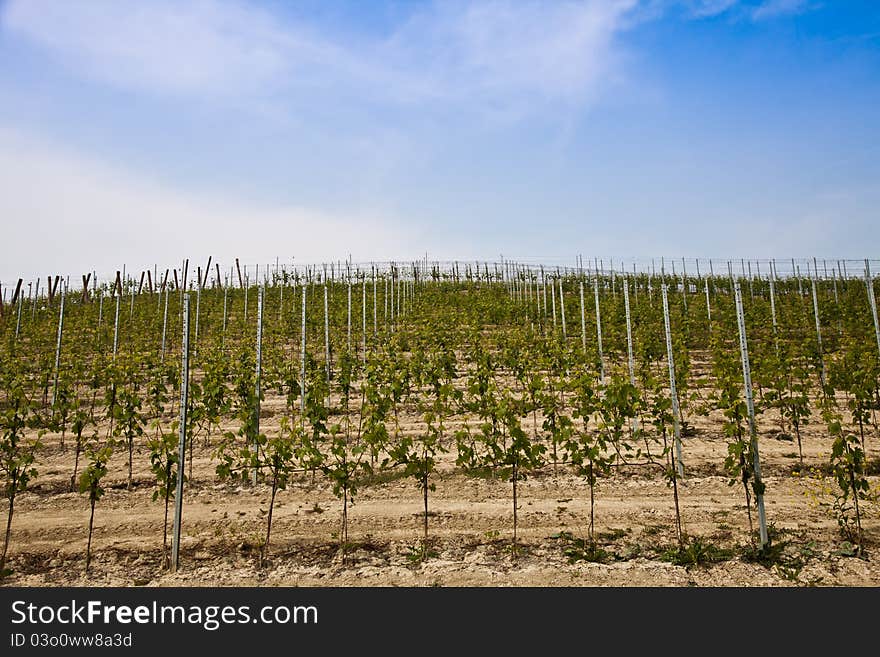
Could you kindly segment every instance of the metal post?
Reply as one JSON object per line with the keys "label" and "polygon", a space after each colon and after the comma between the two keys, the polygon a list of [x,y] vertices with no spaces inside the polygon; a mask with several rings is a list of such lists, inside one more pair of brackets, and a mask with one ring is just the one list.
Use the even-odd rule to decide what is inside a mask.
{"label": "metal post", "polygon": [[777,354],[779,349],[778,344],[778,337],[777,332],[778,330],[775,297],[775,262],[771,259],[770,266],[769,284],[773,334],[774,332],[774,340],[776,344],[776,348]]}
{"label": "metal post", "polygon": [[875,331],[875,335],[879,353],[880,351],[880,323],[878,323],[878,315],[875,294],[873,284],[873,280],[870,273],[869,261],[865,258],[865,272],[867,291],[870,306],[872,314]]}
{"label": "metal post", "polygon": [[664,321],[670,382],[670,392],[673,415],[673,421],[674,443],[676,455],[676,472],[678,477],[683,477],[684,473],[682,457],[682,450],[680,426],[680,411],[677,394],[671,330],[667,294],[667,286],[664,282],[661,287],[664,316]]}
{"label": "metal post", "polygon": [[172,572],[176,572],[179,564],[180,538],[182,514],[183,486],[185,467],[187,427],[189,363],[189,293],[183,293],[183,324],[180,399],[180,414],[177,475],[174,514],[173,524],[171,568]]}
{"label": "metal post", "polygon": [[52,403],[53,409],[56,402],[60,362],[60,358],[62,339],[64,314],[66,291],[66,286],[62,287],[57,335],[56,346]]}
{"label": "metal post", "polygon": [[390,322],[390,329],[393,334],[394,330],[395,310],[395,271],[392,263],[389,274],[390,279],[388,286],[390,290],[390,299],[389,303],[390,307],[390,314],[389,318]]}
{"label": "metal post", "polygon": [[[634,388],[636,385],[634,370],[633,340],[632,338],[631,319],[628,283],[628,279],[625,274],[623,277],[623,286],[625,313],[627,337],[628,367],[630,382]],[[633,432],[638,431],[638,418],[634,416],[632,426]]]}
{"label": "metal post", "polygon": [[543,321],[547,315],[547,295],[546,282],[544,270],[543,265],[541,267],[541,284],[543,300],[543,315],[541,324],[543,328]]}
{"label": "metal post", "polygon": [[594,291],[595,307],[597,330],[597,338],[599,361],[599,378],[600,384],[604,384],[605,376],[601,321],[601,317],[599,301],[599,277],[597,272],[595,279]]}
{"label": "metal post", "polygon": [[820,322],[815,277],[811,275],[811,287],[817,338],[817,342],[820,365],[820,382],[824,390],[826,383],[825,365],[824,360]]}
{"label": "metal post", "polygon": [[326,280],[324,286],[324,325],[326,372],[326,377],[329,387],[331,369],[330,360],[329,328],[328,299],[328,290]]}
{"label": "metal post", "polygon": [[367,318],[366,304],[367,300],[366,293],[366,278],[364,275],[362,286],[362,349],[364,358],[364,362],[366,362],[366,354]]}
{"label": "metal post", "polygon": [[748,266],[748,282],[749,286],[750,298],[753,302],[754,298],[753,286],[751,266],[751,262],[749,259]]}
{"label": "metal post", "polygon": [[613,258],[611,258],[609,267],[610,273],[610,282],[612,293],[612,298],[616,303],[616,293],[615,276],[615,272],[613,264]]}
{"label": "metal post", "polygon": [[542,321],[541,314],[541,301],[539,283],[536,274],[532,273],[533,277],[531,283],[533,289],[535,304],[535,317],[536,321]]}
{"label": "metal post", "polygon": [[835,301],[835,305],[839,305],[839,297],[837,283],[837,273],[833,266],[831,272],[832,270],[833,293]]}
{"label": "metal post", "polygon": [[168,306],[169,289],[166,286],[165,293],[165,297],[163,319],[162,339],[161,346],[161,354],[160,361],[164,363],[164,358],[166,350],[166,334],[167,328]]}
{"label": "metal post", "polygon": [[633,269],[634,291],[634,295],[636,302],[638,299],[638,294],[639,286],[635,260],[633,263]]}
{"label": "metal post", "polygon": [[565,313],[564,301],[563,288],[562,278],[560,276],[559,281],[559,287],[560,309],[560,313],[563,336],[564,340],[567,338],[566,322]]}
{"label": "metal post", "polygon": [[628,280],[625,275],[623,278],[624,301],[627,336],[628,366],[630,382],[635,387],[634,365],[633,344],[631,322],[630,302],[629,299]]}
{"label": "metal post", "polygon": [[[259,434],[260,410],[261,406],[261,368],[262,346],[262,331],[264,287],[258,287],[257,329],[256,340],[255,390],[255,397],[254,422],[255,432],[254,441],[251,446],[251,451],[256,454],[259,448],[257,441],[257,437]],[[257,482],[258,469],[255,466],[252,476],[252,482],[255,486]]]}
{"label": "metal post", "polygon": [[201,281],[199,278],[196,295],[196,307],[195,318],[194,337],[193,344],[195,357],[198,358],[198,345],[199,333],[200,311],[200,300],[202,288]]}
{"label": "metal post", "polygon": [[704,289],[706,302],[707,318],[710,333],[712,328],[711,309],[710,298],[709,294],[708,277],[704,281]]}
{"label": "metal post", "polygon": [[[280,325],[282,319],[283,313],[283,295],[284,289],[283,270],[282,272],[282,278],[279,284],[279,300],[278,321]],[[276,277],[277,275],[277,264],[276,266]]]}
{"label": "metal post", "polygon": [[306,381],[306,305],[307,283],[303,283],[302,290],[302,309],[301,332],[301,428],[304,428],[305,403]]}
{"label": "metal post", "polygon": [[688,289],[686,266],[685,258],[682,256],[682,292],[683,306],[685,314],[687,314],[687,297]]}
{"label": "metal post", "polygon": [[555,286],[552,282],[550,286],[551,290],[551,297],[553,318],[554,334],[556,333],[557,327],[556,304],[556,299]]}
{"label": "metal post", "polygon": [[581,280],[579,285],[580,299],[580,308],[582,345],[584,356],[588,356],[587,355],[585,324],[585,312],[583,279]]}
{"label": "metal post", "polygon": [[347,299],[347,322],[348,326],[347,331],[347,339],[348,351],[351,352],[352,345],[351,342],[351,316],[352,304],[351,299],[352,287],[350,278],[348,282]]}
{"label": "metal post", "polygon": [[223,316],[222,323],[222,332],[225,338],[225,334],[227,325],[227,316],[228,294],[228,283],[224,288]]}
{"label": "metal post", "polygon": [[749,428],[754,470],[756,503],[758,508],[760,539],[762,550],[768,543],[768,539],[763,494],[761,490],[763,486],[759,455],[752,387],[748,349],[740,286],[737,282],[735,288],[735,299],[739,333],[745,396],[749,420]]}

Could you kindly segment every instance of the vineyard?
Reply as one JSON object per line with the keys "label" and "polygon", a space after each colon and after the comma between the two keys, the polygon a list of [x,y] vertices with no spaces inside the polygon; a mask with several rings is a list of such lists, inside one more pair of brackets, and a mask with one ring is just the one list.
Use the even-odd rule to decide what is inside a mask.
{"label": "vineyard", "polygon": [[336,263],[316,266],[190,266],[71,281],[56,277],[4,287],[0,309],[0,462],[7,519],[1,567],[3,585],[776,585],[880,585],[878,491],[880,468],[880,334],[870,261],[659,261],[625,268],[595,262],[560,268],[513,262]]}

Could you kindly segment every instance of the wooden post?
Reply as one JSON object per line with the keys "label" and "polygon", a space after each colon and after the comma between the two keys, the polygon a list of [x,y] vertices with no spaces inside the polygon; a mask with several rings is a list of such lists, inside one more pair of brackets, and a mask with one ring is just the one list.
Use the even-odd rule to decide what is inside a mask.
{"label": "wooden post", "polygon": [[115,301],[116,299],[115,312],[114,330],[113,347],[113,358],[114,362],[117,353],[118,347],[118,339],[119,317],[120,302],[121,296],[116,294]]}
{"label": "wooden post", "polygon": [[18,296],[18,304],[16,321],[15,338],[17,339],[19,336],[21,320],[21,313],[23,305],[23,295]]}

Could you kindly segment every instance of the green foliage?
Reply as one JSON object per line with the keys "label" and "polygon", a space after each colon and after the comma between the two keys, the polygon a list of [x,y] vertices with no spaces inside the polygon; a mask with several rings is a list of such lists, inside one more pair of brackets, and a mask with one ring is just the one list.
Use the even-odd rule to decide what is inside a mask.
{"label": "green foliage", "polygon": [[81,474],[78,481],[79,493],[88,494],[89,500],[93,505],[102,498],[105,492],[102,482],[107,473],[107,466],[113,452],[113,444],[106,444],[102,445],[92,445],[87,448],[86,456],[88,464]]}
{"label": "green foliage", "polygon": [[[445,418],[449,413],[454,394],[455,356],[451,351],[441,349],[428,358],[418,351],[413,359],[414,371],[418,383],[428,387],[429,397],[419,402],[419,410],[426,428],[414,435],[399,436],[389,449],[389,456],[394,465],[404,466],[406,476],[413,478],[422,492],[424,504],[424,535],[423,546],[427,551],[428,527],[428,492],[435,490],[435,484],[429,480],[436,469],[438,454],[446,451],[443,441],[445,429]],[[368,444],[375,447],[375,442],[371,440]]]}
{"label": "green foliage", "polygon": [[169,501],[176,489],[179,472],[178,464],[179,460],[179,437],[177,433],[179,426],[179,422],[173,422],[168,432],[164,431],[163,424],[160,417],[152,422],[156,432],[148,439],[147,444],[150,454],[150,469],[155,479],[156,487],[152,495],[153,502],[161,498],[164,504],[163,529],[163,557],[167,560],[167,532]]}
{"label": "green foliage", "polygon": [[26,490],[29,484],[38,474],[34,464],[36,451],[40,446],[39,434],[36,438],[26,435],[26,430],[40,427],[40,420],[33,412],[31,403],[26,394],[20,372],[15,369],[12,363],[0,361],[0,375],[5,393],[5,398],[0,406],[0,471],[3,477],[3,494],[8,503],[7,531],[5,535],[3,552],[0,558],[0,579],[7,574],[5,566],[9,540],[9,528],[13,517],[15,500],[18,494]]}
{"label": "green foliage", "polygon": [[754,461],[755,442],[748,427],[748,411],[746,402],[742,395],[742,380],[741,365],[736,357],[737,350],[725,344],[721,336],[716,334],[712,340],[712,368],[715,379],[715,392],[711,397],[711,402],[717,410],[721,411],[724,417],[723,430],[728,440],[728,452],[724,462],[725,471],[730,475],[728,484],[732,486],[739,482],[743,487],[751,535],[753,529],[751,510],[752,494],[756,498],[764,493],[764,484],[755,476]]}
{"label": "green foliage", "polygon": [[847,539],[856,543],[859,556],[863,550],[863,534],[859,502],[869,494],[869,484],[866,474],[866,460],[858,436],[844,430],[841,417],[832,398],[827,398],[823,406],[822,415],[833,440],[830,461],[831,472],[837,486],[834,497],[834,509],[841,532]]}
{"label": "green foliage", "polygon": [[143,399],[141,394],[136,362],[128,357],[120,357],[117,372],[120,377],[118,387],[114,386],[113,402],[110,408],[113,421],[113,436],[119,439],[121,443],[127,446],[128,456],[128,488],[132,487],[133,453],[135,440],[143,436],[148,419],[148,414],[142,411]]}
{"label": "green foliage", "polygon": [[89,519],[85,571],[88,572],[91,558],[91,545],[93,529],[93,522],[96,504],[103,496],[105,492],[102,482],[107,473],[107,465],[112,455],[113,449],[113,443],[109,442],[102,445],[93,444],[88,447],[86,452],[87,458],[87,465],[79,477],[79,491],[88,495],[90,507],[90,515]]}
{"label": "green foliage", "polygon": [[[265,297],[262,390],[277,392],[285,406],[264,408],[264,416],[280,415],[280,426],[260,422],[253,347],[255,290],[250,286],[250,312],[244,313],[246,289],[202,289],[198,348],[191,353],[188,447],[209,446],[220,478],[260,482],[282,491],[299,469],[331,486],[343,502],[343,514],[363,486],[407,476],[424,496],[426,522],[429,517],[427,496],[441,480],[438,470],[447,449],[456,449],[457,468],[477,477],[509,480],[516,498],[518,481],[552,461],[554,477],[572,471],[590,485],[591,510],[600,484],[617,467],[660,467],[675,496],[678,526],[677,484],[662,312],[659,297],[660,272],[630,277],[636,388],[624,376],[625,324],[619,278],[599,277],[606,378],[599,385],[595,318],[588,297],[584,347],[580,340],[575,292],[581,277],[570,272],[551,273],[559,313],[559,283],[566,291],[568,338],[550,330],[550,303],[545,314],[538,284],[535,273],[467,266],[461,275],[435,270],[422,277],[404,305],[396,285],[393,318],[384,295],[388,274],[379,273],[374,334],[372,288],[366,287],[366,309],[353,289],[351,347],[347,336],[347,281],[327,272],[274,274],[274,282],[328,282],[331,363],[325,362],[323,288],[310,285],[307,292],[305,402],[301,408],[299,295],[271,287]],[[54,405],[50,404],[58,307],[41,299],[31,318],[26,305],[20,337],[5,318],[0,321],[0,403],[8,468],[17,473],[15,491],[24,490],[37,462],[40,434],[46,430],[76,437],[72,485],[79,481],[79,457],[98,450],[98,429],[129,449],[129,482],[133,449],[147,443],[156,500],[173,498],[177,473],[175,406],[179,400],[180,294],[169,295],[167,343],[161,350],[163,296],[138,294],[130,315],[127,296],[120,316],[119,351],[112,356],[113,297],[105,287],[102,321],[98,322],[98,304],[67,297],[64,347]],[[868,494],[865,451],[874,431],[880,369],[864,285],[841,281],[832,303],[830,281],[819,285],[827,386],[818,388],[819,362],[809,292],[800,295],[796,279],[776,281],[777,327],[771,324],[767,280],[750,280],[746,306],[758,411],[771,409],[783,432],[796,434],[802,461],[801,430],[818,411],[813,399],[839,400],[838,418],[826,422],[832,435],[829,467],[839,500],[835,507],[845,537],[858,544],[859,508]],[[749,509],[763,485],[755,479],[753,450],[743,392],[731,286],[724,275],[709,278],[711,324],[702,297],[684,296],[674,284],[669,296],[678,392],[684,411],[719,415],[728,448],[725,466],[731,484],[742,483]],[[595,548],[592,514],[584,551]],[[707,348],[712,372],[703,366]],[[366,327],[366,349],[358,338]],[[138,284],[125,282],[126,295]]]}
{"label": "green foliage", "polygon": [[668,561],[676,565],[688,567],[720,562],[733,558],[733,551],[720,548],[700,536],[686,537],[682,544],[667,549],[659,555],[664,561]]}
{"label": "green foliage", "polygon": [[561,532],[553,537],[559,540],[562,546],[564,556],[567,558],[569,563],[573,564],[581,561],[593,563],[609,563],[615,559],[615,555],[597,544],[596,540],[578,538],[567,532]]}

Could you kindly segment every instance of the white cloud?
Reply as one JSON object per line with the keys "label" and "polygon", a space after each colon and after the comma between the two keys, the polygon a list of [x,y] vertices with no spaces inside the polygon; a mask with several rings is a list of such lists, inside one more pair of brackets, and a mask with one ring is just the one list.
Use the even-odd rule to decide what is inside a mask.
{"label": "white cloud", "polygon": [[431,10],[418,15],[396,33],[389,43],[392,61],[404,62],[419,58],[426,67],[426,76],[441,94],[487,101],[509,100],[525,94],[545,100],[582,101],[598,88],[614,65],[613,41],[622,28],[626,13],[637,5],[635,0],[548,3],[496,1],[480,3],[440,3]]}
{"label": "white cloud", "polygon": [[86,3],[45,0],[9,0],[0,15],[2,29],[54,54],[73,73],[133,91],[178,96],[220,98],[244,102],[269,97],[293,103],[328,94],[347,95],[383,102],[410,103],[458,102],[495,108],[507,103],[584,102],[592,98],[613,69],[615,36],[623,29],[627,13],[638,5],[638,0],[596,0],[550,3],[523,0],[441,1],[416,9],[387,36],[355,39],[349,34],[320,31],[299,20],[231,0],[154,1],[147,3],[130,0],[96,0]]}
{"label": "white cloud", "polygon": [[754,22],[801,13],[816,7],[817,3],[806,0],[641,0],[641,7],[647,18],[657,18],[672,8],[681,8],[686,17],[697,20],[725,16],[735,20],[742,20]]}
{"label": "white cloud", "polygon": [[302,263],[337,259],[351,253],[355,261],[390,258],[424,250],[414,229],[394,220],[355,212],[344,216],[302,207],[251,205],[213,194],[209,197],[185,193],[149,180],[122,173],[107,164],[56,147],[51,144],[0,128],[0,177],[4,182],[4,192],[0,197],[0,232],[5,249],[0,268],[0,281],[65,272],[73,277],[94,269],[105,276],[126,264],[128,269],[173,266],[186,256],[202,263],[210,255],[223,264],[231,265],[235,257],[253,264],[277,257]]}
{"label": "white cloud", "polygon": [[722,14],[735,7],[739,2],[739,0],[691,0],[688,4],[689,11],[694,18],[703,18],[710,17]]}
{"label": "white cloud", "polygon": [[807,4],[806,0],[765,0],[751,11],[751,18],[756,21],[764,20],[774,18],[781,16],[794,14],[802,12],[807,8]]}
{"label": "white cloud", "polygon": [[55,2],[51,0],[13,0],[4,7],[2,23],[5,29],[51,51],[67,66],[79,73],[123,88],[161,93],[221,94],[258,89],[291,66],[284,54],[293,54],[298,48],[315,56],[311,44],[291,33],[280,31],[269,16],[255,9],[246,10],[235,4],[203,0],[187,3],[159,0],[148,3],[105,0],[86,2]]}

